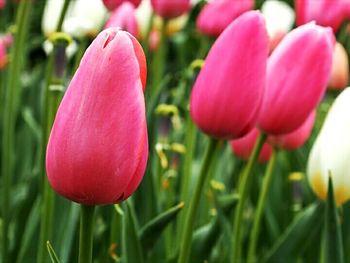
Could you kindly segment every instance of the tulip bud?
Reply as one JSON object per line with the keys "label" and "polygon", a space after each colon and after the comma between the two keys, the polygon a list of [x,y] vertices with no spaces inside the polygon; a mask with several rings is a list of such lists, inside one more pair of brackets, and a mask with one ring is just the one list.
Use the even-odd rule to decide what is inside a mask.
{"label": "tulip bud", "polygon": [[113,12],[111,16],[107,22],[105,26],[105,28],[114,27],[119,27],[124,30],[127,31],[137,38],[138,38],[138,26],[137,24],[135,12],[136,12],[135,8],[132,4],[128,2],[124,2],[114,11]]}
{"label": "tulip bud", "polygon": [[308,139],[311,133],[314,126],[315,121],[316,111],[314,110],[302,125],[294,131],[291,132],[287,134],[276,136],[269,136],[268,140],[270,144],[271,144],[277,147],[287,150],[294,150],[299,148],[304,145],[304,144]]}
{"label": "tulip bud", "polygon": [[334,37],[331,29],[318,26],[313,23],[310,23],[293,30],[285,36],[269,58],[267,68],[267,77],[266,88],[259,118],[259,127],[265,132],[271,135],[279,135],[289,133],[299,128],[319,103],[326,89],[331,70],[333,49],[334,45]]}
{"label": "tulip bud", "polygon": [[73,201],[88,205],[117,203],[127,198],[135,191],[143,176],[147,162],[148,146],[144,99],[143,91],[146,80],[146,61],[141,47],[135,38],[128,33],[115,28],[110,28],[101,32],[86,51],[59,107],[49,140],[46,159],[46,165],[49,182],[56,192]]}
{"label": "tulip bud", "polygon": [[255,0],[217,0],[209,3],[203,8],[198,17],[196,22],[197,28],[203,34],[216,37],[219,36],[232,21],[245,12],[253,9]]}
{"label": "tulip bud", "polygon": [[331,176],[333,184],[336,203],[340,205],[350,199],[350,178],[349,161],[348,161],[350,154],[350,139],[349,135],[350,131],[350,115],[348,114],[350,110],[350,88],[346,88],[336,99],[333,104],[327,115],[324,123],[311,151],[308,162],[308,176],[310,184],[312,188],[319,198],[325,200],[327,196],[328,182],[328,177]]}
{"label": "tulip bud", "polygon": [[341,44],[337,42],[335,46],[333,54],[333,58],[332,69],[330,79],[328,84],[328,88],[331,89],[337,90],[344,89],[347,85],[349,81],[349,64],[347,51],[345,49]]}
{"label": "tulip bud", "polygon": [[[244,136],[244,137],[230,141],[231,148],[235,155],[240,158],[244,160],[248,160],[254,148],[257,139],[259,134],[258,128],[254,128],[254,129]],[[267,143],[264,143],[259,155],[258,160],[261,163],[266,163],[270,158],[273,150],[271,145]]]}
{"label": "tulip bud", "polygon": [[[102,0],[76,0],[70,2],[66,16],[63,25],[63,31],[77,38],[96,36],[101,29],[107,15],[107,10],[104,6]],[[42,28],[44,33],[47,37],[56,31],[56,29],[59,19],[61,9],[62,10],[64,1],[58,0],[48,0],[45,6],[42,23]]]}
{"label": "tulip bud", "polygon": [[333,0],[318,0],[316,4],[314,0],[295,0],[295,7],[297,19],[295,23],[299,26],[308,22],[315,21],[318,25],[327,26],[331,27],[334,31],[337,31],[345,17],[347,3],[344,3],[347,1]]}
{"label": "tulip bud", "polygon": [[6,4],[6,0],[0,0],[0,10],[5,8]]}
{"label": "tulip bud", "polygon": [[97,35],[100,31],[105,21],[107,14],[107,10],[104,6],[102,0],[88,0],[90,1],[82,0],[73,0],[72,10],[70,14],[64,21],[63,27],[63,31],[68,33],[77,38],[87,37],[93,37]]}
{"label": "tulip bud", "polygon": [[261,10],[266,22],[266,26],[270,39],[270,50],[272,51],[278,44],[282,39],[291,29],[293,25],[295,18],[294,10],[290,7],[287,3],[275,0],[267,0],[262,6]]}
{"label": "tulip bud", "polygon": [[[194,121],[200,128],[204,132],[216,138],[232,139],[241,137],[248,133],[255,125],[264,90],[265,82],[265,76],[268,48],[268,38],[263,17],[258,11],[250,11],[236,19],[220,36],[216,41],[209,52],[204,65],[196,81],[192,91],[190,105],[191,114]],[[254,38],[253,42],[250,40]]]}
{"label": "tulip bud", "polygon": [[152,7],[150,3],[150,1],[142,1],[141,3],[136,10],[136,17],[138,25],[140,36],[140,38],[144,39],[148,33],[149,27],[151,22],[152,14]]}
{"label": "tulip bud", "polygon": [[0,70],[4,69],[6,67],[8,60],[6,47],[5,43],[1,38],[0,40]]}
{"label": "tulip bud", "polygon": [[112,11],[116,9],[121,5],[126,2],[132,3],[134,7],[138,7],[141,2],[141,0],[103,0],[104,5],[105,5],[108,10]]}
{"label": "tulip bud", "polygon": [[158,15],[166,19],[168,19],[176,17],[181,15],[189,11],[190,5],[190,0],[178,0],[174,1],[164,0],[151,0],[151,2],[154,12]]}

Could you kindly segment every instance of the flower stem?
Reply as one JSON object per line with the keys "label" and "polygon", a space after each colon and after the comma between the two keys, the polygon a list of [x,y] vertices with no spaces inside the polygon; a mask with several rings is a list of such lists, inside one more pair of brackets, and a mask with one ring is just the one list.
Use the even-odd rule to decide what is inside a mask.
{"label": "flower stem", "polygon": [[[49,58],[46,70],[46,81],[43,96],[43,102],[42,135],[41,162],[41,166],[43,178],[42,179],[43,184],[42,189],[42,201],[41,214],[40,231],[37,262],[44,263],[48,261],[48,255],[46,251],[46,242],[50,239],[55,199],[54,194],[45,176],[45,155],[48,139],[54,120],[63,92],[63,91],[56,88],[63,84],[64,80],[64,73],[61,69],[65,67],[65,59],[60,59],[65,57],[65,49],[68,44],[64,41],[58,41],[54,43],[54,47]],[[62,30],[62,26],[69,4],[70,0],[65,0],[61,11],[59,21],[55,30],[58,32]],[[56,85],[54,90],[52,84]],[[56,62],[60,60],[60,64]]]}
{"label": "flower stem", "polygon": [[269,191],[270,186],[273,175],[273,171],[275,166],[276,160],[276,153],[274,150],[268,164],[263,181],[263,185],[259,196],[258,203],[256,211],[254,218],[253,226],[252,230],[250,234],[250,240],[248,250],[248,258],[247,262],[254,263],[256,259],[256,248],[258,237],[260,230],[260,225],[265,205],[266,198]]}
{"label": "flower stem", "polygon": [[79,263],[91,263],[92,261],[93,236],[94,213],[95,207],[96,206],[93,206],[81,205],[80,228],[79,252]]}
{"label": "flower stem", "polygon": [[23,57],[25,57],[25,51],[24,44],[26,39],[32,3],[29,1],[21,1],[18,8],[16,20],[16,26],[17,30],[13,47],[11,51],[11,61],[9,65],[7,84],[5,94],[3,118],[2,149],[2,161],[1,170],[3,183],[2,210],[3,228],[2,255],[3,262],[11,262],[8,249],[9,239],[8,233],[10,217],[10,199],[14,162],[13,158],[15,145],[14,141],[15,125],[18,105],[20,98],[20,73],[23,63],[24,65]]}
{"label": "flower stem", "polygon": [[241,263],[241,235],[243,212],[245,204],[250,188],[252,181],[252,170],[258,158],[259,154],[266,139],[266,134],[260,134],[257,140],[252,153],[242,175],[239,185],[239,193],[240,197],[235,213],[234,223],[233,227],[232,244],[233,249],[232,254],[231,263]]}
{"label": "flower stem", "polygon": [[218,143],[218,139],[211,138],[209,142],[200,171],[199,177],[193,194],[193,198],[191,200],[187,211],[186,212],[185,223],[182,234],[182,238],[180,244],[180,252],[179,256],[178,263],[187,263],[190,255],[190,251],[193,231],[195,221],[200,199],[202,193],[203,187],[207,177],[209,168],[215,151],[216,146]]}

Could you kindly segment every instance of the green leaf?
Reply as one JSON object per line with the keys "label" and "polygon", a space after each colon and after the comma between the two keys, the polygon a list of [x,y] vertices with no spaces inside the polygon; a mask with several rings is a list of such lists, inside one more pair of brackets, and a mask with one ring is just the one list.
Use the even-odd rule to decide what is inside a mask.
{"label": "green leaf", "polygon": [[135,214],[134,207],[130,199],[125,202],[126,209],[124,209],[125,213],[123,219],[123,234],[122,232],[123,246],[122,248],[123,252],[122,256],[123,258],[123,262],[128,263],[135,263],[133,262],[142,263],[144,262],[142,248],[138,234],[138,225]]}
{"label": "green leaf", "polygon": [[305,248],[305,242],[321,229],[322,220],[319,219],[323,216],[324,211],[324,207],[323,203],[316,203],[311,205],[299,214],[294,220],[288,227],[282,235],[276,242],[272,249],[267,253],[262,262],[270,263],[271,262],[279,262],[283,263],[292,262],[296,262],[296,258]]}
{"label": "green leaf", "polygon": [[167,225],[175,219],[180,210],[184,207],[184,203],[182,201],[181,203],[169,209],[150,221],[140,230],[139,235],[143,250],[146,251],[151,250]]}
{"label": "green leaf", "polygon": [[52,263],[60,263],[60,261],[57,256],[52,246],[48,240],[47,242],[47,247]]}
{"label": "green leaf", "polygon": [[325,216],[325,222],[324,249],[324,256],[323,263],[343,263],[344,261],[343,247],[341,233],[341,228],[339,220],[338,213],[335,201],[332,181],[329,175],[328,192],[326,205]]}

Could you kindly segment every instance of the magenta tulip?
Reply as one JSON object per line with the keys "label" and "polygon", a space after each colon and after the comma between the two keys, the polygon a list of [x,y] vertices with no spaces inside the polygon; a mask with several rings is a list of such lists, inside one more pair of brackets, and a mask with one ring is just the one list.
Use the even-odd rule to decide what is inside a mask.
{"label": "magenta tulip", "polygon": [[302,125],[298,128],[296,130],[284,135],[276,136],[270,136],[268,139],[269,143],[276,146],[277,147],[287,150],[294,150],[299,148],[304,145],[310,136],[311,133],[314,126],[315,121],[316,111],[314,110]]}
{"label": "magenta tulip", "polygon": [[5,8],[6,4],[6,0],[0,0],[0,10]]}
{"label": "magenta tulip", "polygon": [[128,33],[115,28],[110,28],[101,32],[87,50],[69,86],[58,110],[49,140],[47,151],[46,165],[49,182],[55,191],[66,198],[79,203],[88,205],[117,203],[129,197],[136,189],[144,174],[148,153],[148,143],[143,90],[145,86],[146,76],[146,63],[142,48],[135,38]]}
{"label": "magenta tulip", "polygon": [[177,0],[173,1],[165,0],[151,0],[151,2],[154,12],[158,15],[166,19],[168,19],[176,17],[181,15],[189,11],[190,7],[190,0]]}
{"label": "magenta tulip", "polygon": [[255,1],[253,0],[217,0],[209,3],[203,8],[198,17],[196,22],[197,28],[202,34],[218,37],[232,21],[245,12],[253,9]]}
{"label": "magenta tulip", "polygon": [[295,5],[297,20],[296,19],[297,25],[301,25],[309,22],[314,21],[319,25],[332,27],[333,31],[337,31],[345,18],[349,8],[350,2],[342,0],[295,0]]}
{"label": "magenta tulip", "polygon": [[[241,138],[230,141],[230,145],[233,152],[236,156],[244,160],[248,160],[254,148],[259,132],[257,128],[252,129],[248,134]],[[258,160],[261,163],[266,163],[270,159],[273,150],[271,145],[267,143],[264,143],[259,155]]]}
{"label": "magenta tulip", "polygon": [[135,13],[135,8],[132,4],[128,2],[125,2],[119,6],[116,10],[114,10],[110,17],[105,26],[105,28],[114,27],[119,27],[124,30],[127,31],[137,38],[138,38],[138,26]]}
{"label": "magenta tulip", "polygon": [[7,64],[8,60],[6,46],[3,40],[0,39],[0,70],[4,69]]}
{"label": "magenta tulip", "polygon": [[133,4],[136,8],[141,2],[141,0],[103,0],[103,2],[107,9],[109,9],[111,11],[115,10],[117,8],[124,2],[129,2]]}
{"label": "magenta tulip", "polygon": [[335,43],[334,36],[331,29],[318,26],[313,23],[309,23],[298,28],[292,31],[285,36],[269,58],[267,68],[267,78],[265,94],[259,117],[259,127],[266,133],[273,135],[279,135],[289,133],[299,128],[315,108],[321,100],[326,89],[329,78],[331,72],[333,48]]}
{"label": "magenta tulip", "polygon": [[201,130],[211,136],[218,138],[230,139],[242,137],[246,134],[255,126],[258,112],[264,92],[266,67],[268,50],[268,36],[265,27],[264,20],[260,12],[256,11],[250,11],[241,16],[232,23],[218,38],[209,52],[204,65],[196,81],[192,91],[190,105],[191,114],[194,121]]}

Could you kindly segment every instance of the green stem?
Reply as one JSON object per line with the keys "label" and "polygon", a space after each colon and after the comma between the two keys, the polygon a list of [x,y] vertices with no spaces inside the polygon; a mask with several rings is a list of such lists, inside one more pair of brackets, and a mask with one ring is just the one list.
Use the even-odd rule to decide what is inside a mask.
{"label": "green stem", "polygon": [[95,206],[93,206],[81,205],[80,228],[79,252],[79,263],[91,263],[92,261],[93,236],[94,214]]}
{"label": "green stem", "polygon": [[259,196],[258,203],[254,218],[253,227],[250,236],[250,241],[248,249],[248,258],[247,262],[253,263],[256,262],[256,249],[258,238],[258,237],[260,230],[260,225],[264,210],[266,198],[269,191],[270,186],[273,175],[273,171],[275,166],[276,160],[276,153],[274,150],[268,164],[263,181],[263,185]]}
{"label": "green stem", "polygon": [[182,237],[180,245],[180,252],[179,256],[178,263],[187,263],[189,258],[193,231],[195,221],[200,199],[202,193],[203,187],[207,177],[209,168],[213,157],[218,140],[213,138],[210,138],[209,144],[207,148],[201,168],[197,183],[194,190],[193,197],[190,202],[188,210],[186,211],[186,215],[184,228],[182,233]]}
{"label": "green stem", "polygon": [[266,139],[266,134],[260,134],[257,140],[252,153],[242,175],[242,177],[239,183],[239,191],[240,197],[235,213],[234,223],[233,227],[232,244],[233,249],[232,254],[231,263],[241,263],[241,241],[242,243],[241,236],[242,224],[243,212],[250,188],[252,181],[252,170],[257,160],[262,147]]}
{"label": "green stem", "polygon": [[161,83],[162,78],[165,71],[164,69],[165,63],[164,64],[167,55],[166,42],[167,38],[166,33],[167,24],[167,20],[164,20],[164,21],[161,32],[161,37],[159,47],[155,54],[154,54],[152,66],[152,89],[149,94],[152,97],[155,92],[157,88]]}
{"label": "green stem", "polygon": [[15,144],[14,141],[15,125],[17,113],[17,109],[20,98],[20,73],[22,66],[24,63],[25,51],[24,44],[26,39],[28,26],[30,17],[31,1],[21,1],[17,12],[16,23],[17,32],[16,32],[14,45],[11,51],[11,61],[9,65],[7,84],[5,94],[3,118],[2,151],[2,166],[1,170],[3,183],[2,210],[3,228],[2,254],[3,262],[11,262],[8,249],[9,239],[8,232],[10,217],[10,197],[11,193],[14,159],[13,160]]}
{"label": "green stem", "polygon": [[[54,208],[55,200],[55,196],[45,176],[45,155],[48,139],[60,101],[62,97],[62,91],[58,90],[52,89],[52,84],[58,85],[62,85],[64,81],[64,75],[57,76],[55,68],[56,57],[65,55],[65,48],[68,43],[62,42],[58,43],[54,43],[54,48],[49,58],[46,71],[46,81],[43,96],[43,102],[44,100],[43,108],[42,131],[41,160],[41,166],[43,178],[42,177],[43,186],[42,191],[43,195],[42,197],[41,218],[37,262],[44,263],[49,260],[46,250],[46,242],[50,239],[52,226]],[[59,20],[56,29],[57,32],[61,32],[64,19],[67,12],[70,0],[65,0],[61,11]],[[63,45],[64,49],[58,52],[58,48]]]}
{"label": "green stem", "polygon": [[73,71],[72,73],[74,74],[78,68],[80,64],[80,62],[84,54],[88,44],[88,39],[84,38],[82,38],[81,40],[80,38],[79,48],[75,57],[74,65],[73,67]]}
{"label": "green stem", "polygon": [[[181,201],[189,200],[190,188],[190,183],[192,167],[192,162],[196,140],[196,128],[190,116],[190,113],[188,112],[186,127],[187,127],[186,136],[185,140],[186,152],[183,167],[183,173],[181,177],[180,200]],[[177,230],[178,236],[178,245],[180,240],[185,218],[185,213],[180,213],[179,218]]]}

